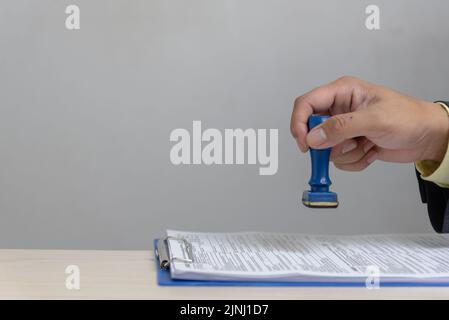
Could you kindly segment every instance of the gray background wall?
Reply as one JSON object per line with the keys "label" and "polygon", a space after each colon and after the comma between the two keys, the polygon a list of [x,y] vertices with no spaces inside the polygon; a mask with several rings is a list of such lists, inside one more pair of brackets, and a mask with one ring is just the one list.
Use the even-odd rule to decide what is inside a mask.
{"label": "gray background wall", "polygon": [[[449,2],[444,0],[420,1],[342,0],[338,1],[260,0],[55,1],[8,0],[0,2],[0,248],[105,248],[109,249],[148,248],[153,238],[169,228],[209,231],[265,230],[270,231],[320,233],[364,233],[431,232],[425,206],[421,204],[412,165],[376,163],[363,173],[344,173],[332,169],[332,177],[342,205],[336,211],[311,211],[299,204],[299,197],[309,178],[309,159],[298,151],[288,129],[293,98],[316,86],[347,74],[383,84],[424,99],[449,98],[449,29],[444,21],[448,19]],[[258,166],[173,166],[169,159],[169,133],[176,128],[191,128],[193,120],[201,120],[206,128],[279,128],[279,170],[276,176],[258,176]],[[365,6],[376,3],[381,9],[381,31],[371,32],[364,27]],[[72,32],[65,29],[65,6],[76,3],[81,8],[81,30]]]}

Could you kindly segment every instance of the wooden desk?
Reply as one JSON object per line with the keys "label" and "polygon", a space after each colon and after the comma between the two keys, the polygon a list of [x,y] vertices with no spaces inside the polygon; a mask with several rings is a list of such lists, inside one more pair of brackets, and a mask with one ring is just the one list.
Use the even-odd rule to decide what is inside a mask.
{"label": "wooden desk", "polygon": [[[383,288],[376,290],[369,290],[365,288],[321,288],[299,287],[239,287],[237,291],[235,287],[160,287],[156,284],[155,265],[152,251],[85,251],[33,250],[0,250],[0,299],[7,299],[449,299],[449,288]],[[81,290],[67,290],[65,284],[67,275],[64,271],[68,265],[78,265],[80,269]]]}

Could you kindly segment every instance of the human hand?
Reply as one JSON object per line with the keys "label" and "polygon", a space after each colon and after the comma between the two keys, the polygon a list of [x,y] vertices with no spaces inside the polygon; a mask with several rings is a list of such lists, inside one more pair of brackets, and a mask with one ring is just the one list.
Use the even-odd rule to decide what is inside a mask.
{"label": "human hand", "polygon": [[[441,162],[446,152],[449,136],[449,117],[441,105],[419,100],[402,94],[384,87],[374,85],[353,77],[343,77],[333,82],[317,88],[299,97],[295,101],[294,108],[291,119],[291,132],[302,152],[306,152],[309,147],[320,149],[332,147],[331,158],[337,168],[349,171],[359,171],[364,169],[371,163],[377,159],[384,161],[405,163],[423,160],[432,160]],[[308,132],[307,124],[309,116],[313,114],[327,114],[333,116],[321,125]]]}

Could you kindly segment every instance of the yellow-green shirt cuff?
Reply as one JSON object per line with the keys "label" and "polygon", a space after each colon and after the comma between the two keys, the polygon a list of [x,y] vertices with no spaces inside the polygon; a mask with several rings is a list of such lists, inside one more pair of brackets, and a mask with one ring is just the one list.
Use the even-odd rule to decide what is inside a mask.
{"label": "yellow-green shirt cuff", "polygon": [[[444,158],[441,163],[431,160],[427,160],[419,161],[415,163],[416,168],[421,175],[421,178],[424,180],[433,182],[439,186],[445,188],[449,188],[449,144]],[[438,103],[446,110],[449,116],[449,107],[443,103]]]}

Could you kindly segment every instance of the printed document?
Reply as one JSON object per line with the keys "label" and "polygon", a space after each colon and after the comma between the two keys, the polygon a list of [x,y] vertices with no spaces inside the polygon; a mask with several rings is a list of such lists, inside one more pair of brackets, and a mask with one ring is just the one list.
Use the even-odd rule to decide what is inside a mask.
{"label": "printed document", "polygon": [[267,281],[312,281],[339,282],[358,281],[377,274],[383,281],[400,282],[449,282],[449,235],[433,234],[376,235],[346,236],[264,233],[255,232],[243,233],[204,233],[167,230],[167,236],[174,237],[167,241],[171,257],[187,258],[188,254],[184,242],[175,238],[182,238],[191,244],[193,262],[187,263],[174,259],[170,266],[171,277],[175,279],[206,280]]}

